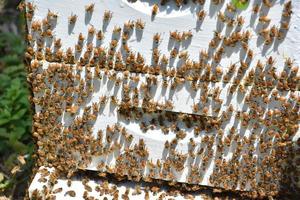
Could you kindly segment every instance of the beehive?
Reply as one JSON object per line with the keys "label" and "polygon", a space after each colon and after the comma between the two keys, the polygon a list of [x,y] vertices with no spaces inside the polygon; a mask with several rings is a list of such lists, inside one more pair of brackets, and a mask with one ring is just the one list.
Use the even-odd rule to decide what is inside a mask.
{"label": "beehive", "polygon": [[[28,79],[32,87],[35,109],[33,134],[37,142],[38,167],[55,169],[54,177],[70,178],[80,170],[112,174],[135,182],[163,180],[172,185],[184,184],[191,188],[204,186],[248,194],[253,197],[276,196],[285,183],[293,186],[289,172],[292,165],[287,165],[298,152],[296,147],[299,136],[299,55],[300,17],[294,12],[300,9],[300,3],[288,1],[251,1],[247,9],[243,11],[238,9],[229,1],[129,1],[125,0],[77,1],[29,1],[25,3],[28,30],[26,60],[30,63]],[[53,196],[53,186],[49,186],[44,197]],[[39,181],[33,181],[30,193],[36,195],[35,184]]]}

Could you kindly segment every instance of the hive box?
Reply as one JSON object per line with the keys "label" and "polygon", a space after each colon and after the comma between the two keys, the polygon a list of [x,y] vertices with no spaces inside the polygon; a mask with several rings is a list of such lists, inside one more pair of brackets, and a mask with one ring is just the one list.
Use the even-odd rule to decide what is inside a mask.
{"label": "hive box", "polygon": [[[290,169],[297,150],[297,141],[299,137],[299,59],[300,19],[297,13],[300,7],[298,2],[273,1],[270,5],[254,0],[245,11],[238,10],[227,1],[196,3],[191,2],[178,7],[173,1],[162,5],[157,1],[102,0],[98,1],[85,0],[81,1],[32,1],[26,0],[28,43],[26,58],[30,64],[28,78],[32,87],[35,110],[33,135],[37,142],[38,165],[46,177],[45,169],[54,170],[58,183],[51,186],[52,180],[36,178],[42,174],[38,172],[30,187],[30,195],[43,190],[41,182],[46,181],[43,197],[63,194],[66,198],[75,195],[65,188],[66,178],[74,177],[78,171],[110,174],[116,177],[137,182],[154,182],[161,180],[172,185],[203,186],[259,196],[276,196],[284,184],[293,186],[291,179],[299,172]],[[61,184],[64,189],[54,191],[57,184]],[[71,191],[86,190],[79,185]],[[77,193],[77,199],[83,195]],[[153,8],[158,4],[158,11]]]}

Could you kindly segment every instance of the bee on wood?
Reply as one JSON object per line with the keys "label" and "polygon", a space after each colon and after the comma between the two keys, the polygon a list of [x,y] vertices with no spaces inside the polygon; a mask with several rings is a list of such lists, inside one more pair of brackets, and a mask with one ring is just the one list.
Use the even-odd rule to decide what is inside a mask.
{"label": "bee on wood", "polygon": [[94,26],[91,25],[88,29],[88,34],[90,35],[94,35],[95,31],[95,30]]}
{"label": "bee on wood", "polygon": [[138,19],[136,22],[136,24],[135,24],[137,29],[139,30],[143,30],[145,27],[145,22],[142,21],[142,19]]}
{"label": "bee on wood", "polygon": [[102,30],[99,30],[96,35],[97,40],[103,40],[104,38],[104,34]]}
{"label": "bee on wood", "polygon": [[181,37],[183,41],[184,40],[188,40],[192,38],[193,36],[193,34],[191,30],[187,31],[185,31],[183,32]]}
{"label": "bee on wood", "polygon": [[226,17],[224,13],[223,12],[219,12],[218,14],[218,18],[221,22],[225,23],[226,21]]}
{"label": "bee on wood", "polygon": [[32,30],[38,32],[36,31],[41,31],[42,30],[41,26],[42,28],[42,25],[40,21],[33,21],[31,25],[31,28]]}
{"label": "bee on wood", "polygon": [[270,0],[264,0],[262,1],[265,6],[269,8],[273,7],[272,6],[272,2],[271,4]]}
{"label": "bee on wood", "polygon": [[197,15],[199,21],[203,21],[206,16],[206,12],[203,10],[202,10],[198,12]]}
{"label": "bee on wood", "polygon": [[75,15],[72,14],[69,18],[69,24],[75,24],[77,20],[77,17],[79,16]]}
{"label": "bee on wood", "polygon": [[180,52],[178,56],[179,58],[180,59],[187,60],[189,56],[187,51],[184,51]]}
{"label": "bee on wood", "polygon": [[244,26],[242,25],[246,22],[245,21],[244,17],[240,16],[238,16],[237,19],[237,25],[241,27],[242,26]]}
{"label": "bee on wood", "polygon": [[70,190],[66,192],[64,196],[70,195],[68,196],[75,197],[76,196],[76,192],[74,190]]}
{"label": "bee on wood", "polygon": [[259,22],[268,23],[272,20],[266,15],[264,16],[259,17]]}
{"label": "bee on wood", "polygon": [[197,103],[193,104],[192,109],[194,113],[200,112],[199,111],[199,105],[200,104]]}
{"label": "bee on wood", "polygon": [[113,15],[113,13],[111,11],[107,10],[105,10],[104,13],[103,20],[106,21],[110,21]]}
{"label": "bee on wood", "polygon": [[161,38],[161,34],[157,33],[153,36],[154,43],[155,42],[157,44],[160,42]]}
{"label": "bee on wood", "polygon": [[56,194],[62,192],[63,188],[62,190],[62,187],[55,189],[51,192],[54,194]]}
{"label": "bee on wood", "polygon": [[47,19],[51,20],[55,20],[59,17],[58,16],[57,14],[53,12],[48,9],[47,18]]}
{"label": "bee on wood", "polygon": [[91,13],[95,10],[94,9],[95,3],[91,3],[93,4],[86,5],[85,8],[86,12]]}
{"label": "bee on wood", "polygon": [[255,4],[252,9],[252,11],[255,15],[256,14],[259,12],[260,6],[257,4]]}
{"label": "bee on wood", "polygon": [[171,58],[175,58],[178,54],[178,52],[177,48],[173,48],[170,53]]}
{"label": "bee on wood", "polygon": [[236,12],[236,8],[233,4],[229,3],[226,5],[226,10],[231,13],[232,13]]}
{"label": "bee on wood", "polygon": [[153,16],[157,15],[159,8],[160,7],[156,4],[154,4],[152,8],[152,16]]}
{"label": "bee on wood", "polygon": [[83,42],[85,38],[81,32],[78,37],[78,40],[81,44]]}
{"label": "bee on wood", "polygon": [[182,39],[181,34],[177,31],[174,31],[170,32],[170,39],[178,41],[181,41]]}
{"label": "bee on wood", "polygon": [[293,12],[292,9],[292,1],[291,0],[289,1],[288,2],[284,4],[284,7],[283,14],[281,14],[285,17],[290,17]]}

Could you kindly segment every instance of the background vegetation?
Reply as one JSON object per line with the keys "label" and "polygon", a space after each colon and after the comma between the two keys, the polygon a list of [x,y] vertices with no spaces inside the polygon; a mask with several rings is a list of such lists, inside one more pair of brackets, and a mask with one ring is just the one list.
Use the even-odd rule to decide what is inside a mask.
{"label": "background vegetation", "polygon": [[23,62],[23,57],[25,46],[23,32],[24,20],[22,16],[17,10],[18,1],[14,1],[10,0],[6,2],[2,0],[0,0],[0,198],[22,199],[26,192],[27,183],[30,176],[32,161],[33,143],[31,139],[31,114],[30,105],[28,99],[30,93],[26,81],[26,71]]}

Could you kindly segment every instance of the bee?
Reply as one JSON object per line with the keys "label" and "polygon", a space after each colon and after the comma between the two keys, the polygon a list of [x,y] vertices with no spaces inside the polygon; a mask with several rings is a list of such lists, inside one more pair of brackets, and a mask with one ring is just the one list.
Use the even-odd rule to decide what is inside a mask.
{"label": "bee", "polygon": [[143,30],[145,27],[145,22],[142,21],[142,19],[138,19],[136,22],[136,24],[135,24],[137,29],[139,30]]}
{"label": "bee", "polygon": [[202,112],[203,113],[206,115],[207,115],[209,110],[208,107],[204,106],[206,107],[203,107]]}
{"label": "bee", "polygon": [[264,0],[262,1],[265,6],[270,8],[271,6],[272,8],[272,2],[271,4],[270,0]]}
{"label": "bee", "polygon": [[41,30],[42,25],[40,21],[33,21],[31,25],[31,29],[34,31],[41,31],[42,29]]}
{"label": "bee", "polygon": [[54,20],[57,19],[58,15],[57,14],[53,12],[48,9],[47,18],[48,19],[52,20],[53,18]]}
{"label": "bee", "polygon": [[170,53],[171,58],[175,58],[178,54],[178,52],[177,48],[173,48]]}
{"label": "bee", "polygon": [[285,17],[290,17],[293,12],[292,11],[292,1],[291,0],[289,1],[288,2],[284,4],[284,10],[282,15]]}
{"label": "bee", "polygon": [[255,4],[252,9],[252,11],[255,15],[256,14],[259,12],[260,6],[257,4]]}
{"label": "bee", "polygon": [[51,29],[47,29],[43,34],[45,36],[51,38],[53,38],[53,33]]}
{"label": "bee", "polygon": [[187,31],[185,31],[183,32],[181,38],[182,36],[182,40],[187,40],[192,38],[193,36],[193,34],[191,30]]}
{"label": "bee", "polygon": [[170,33],[170,39],[177,40],[177,41],[181,41],[182,38],[180,33],[177,31],[173,31],[171,32]]}
{"label": "bee", "polygon": [[102,30],[99,30],[96,35],[97,40],[103,40],[104,38],[104,32],[103,34]]}
{"label": "bee", "polygon": [[91,3],[93,4],[86,5],[85,8],[86,12],[91,13],[95,10],[94,9],[95,3]]}
{"label": "bee", "polygon": [[61,187],[59,188],[58,188],[52,191],[53,194],[56,194],[62,192],[63,189]]}
{"label": "bee", "polygon": [[113,15],[113,13],[111,11],[107,10],[105,10],[104,13],[103,20],[106,21],[110,21]]}
{"label": "bee", "polygon": [[197,14],[198,20],[203,21],[206,16],[206,12],[203,10],[199,11]]}
{"label": "bee", "polygon": [[289,68],[292,67],[292,66],[294,62],[290,57],[286,58],[285,59],[285,66],[286,64]]}
{"label": "bee", "polygon": [[266,15],[264,16],[259,17],[259,22],[268,23],[272,20],[267,16]]}
{"label": "bee", "polygon": [[226,17],[224,13],[223,12],[219,12],[218,14],[218,18],[221,22],[225,23],[226,21]]}
{"label": "bee", "polygon": [[59,49],[60,47],[61,49],[62,44],[61,43],[61,39],[54,39],[54,47]]}
{"label": "bee", "polygon": [[81,32],[78,37],[78,40],[81,44],[83,42],[85,38]]}
{"label": "bee", "polygon": [[94,26],[91,25],[88,29],[88,34],[90,35],[94,35],[95,31],[95,30]]}
{"label": "bee", "polygon": [[[133,29],[135,25],[135,23],[133,21],[129,20],[128,21],[124,23],[124,28],[127,30],[133,30]],[[123,33],[127,35],[127,37],[130,37],[128,35],[129,34]]]}
{"label": "bee", "polygon": [[217,71],[215,72],[219,75],[222,74],[222,67],[221,66],[217,66],[215,71]]}
{"label": "bee", "polygon": [[154,4],[152,8],[152,16],[153,16],[157,15],[159,8],[157,4]]}
{"label": "bee", "polygon": [[69,18],[69,24],[75,24],[77,20],[77,15],[73,15],[73,13]]}
{"label": "bee", "polygon": [[237,22],[238,26],[242,26],[244,23],[245,22],[244,17],[240,16],[237,17]]}
{"label": "bee", "polygon": [[100,98],[99,97],[100,105],[104,105],[107,101],[107,97],[106,96],[102,96]]}
{"label": "bee", "polygon": [[161,34],[157,33],[153,36],[154,43],[155,42],[157,45],[159,43],[161,38]]}
{"label": "bee", "polygon": [[229,3],[226,5],[226,10],[231,13],[234,13],[236,10],[236,8],[233,4]]}
{"label": "bee", "polygon": [[194,105],[193,103],[192,109],[194,113],[200,112],[199,111],[199,104],[195,103]]}
{"label": "bee", "polygon": [[188,59],[189,56],[187,51],[181,51],[179,54],[179,59],[183,59],[184,60]]}
{"label": "bee", "polygon": [[70,195],[68,196],[72,197],[75,197],[76,196],[76,192],[74,190],[70,190],[66,192],[64,196]]}

